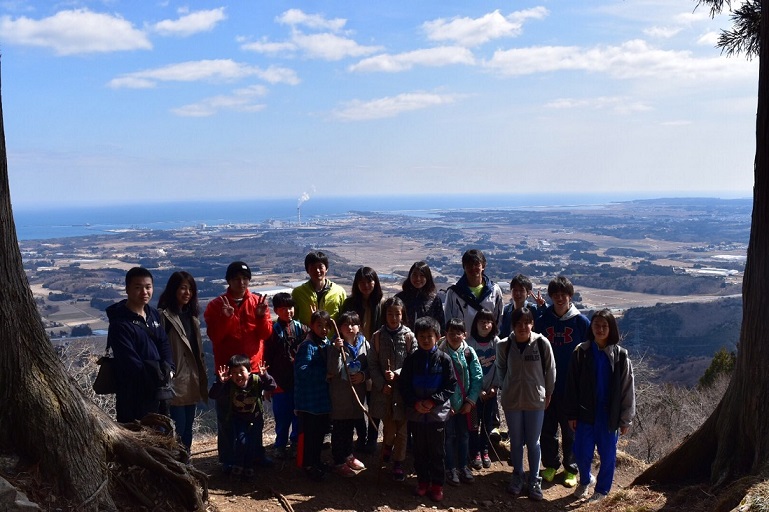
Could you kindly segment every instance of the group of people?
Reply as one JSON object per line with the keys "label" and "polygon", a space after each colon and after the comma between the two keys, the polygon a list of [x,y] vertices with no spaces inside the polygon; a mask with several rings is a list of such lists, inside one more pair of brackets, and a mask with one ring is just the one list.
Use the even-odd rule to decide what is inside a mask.
{"label": "group of people", "polygon": [[[445,302],[439,297],[429,265],[422,261],[413,264],[399,294],[385,297],[375,270],[362,266],[355,275],[350,296],[327,277],[329,259],[322,251],[310,251],[304,261],[309,280],[288,293],[277,293],[271,300],[277,320],[272,320],[266,296],[249,292],[250,268],[240,260],[227,266],[227,291],[208,303],[204,315],[214,354],[217,381],[208,389],[201,344],[197,291],[193,277],[183,271],[172,274],[155,310],[150,307],[152,275],[137,266],[126,274],[126,299],[108,308],[110,323],[108,341],[122,367],[117,396],[117,421],[134,421],[149,412],[164,412],[174,420],[181,442],[189,452],[196,404],[209,398],[216,401],[219,461],[225,473],[250,478],[256,469],[273,465],[263,445],[264,401],[271,401],[275,424],[274,454],[294,459],[311,479],[322,480],[329,471],[350,478],[366,467],[355,454],[375,452],[381,426],[381,461],[388,464],[394,481],[405,481],[408,444],[412,444],[417,495],[443,500],[443,484],[473,483],[473,470],[491,466],[491,440],[500,422],[500,405],[509,431],[512,472],[508,492],[543,500],[542,481],[553,482],[563,466],[559,480],[580,498],[603,499],[612,487],[618,436],[627,432],[635,412],[633,370],[626,350],[620,347],[616,318],[605,308],[589,319],[572,304],[573,284],[561,275],[548,284],[550,306],[525,275],[515,275],[510,284],[512,300],[506,305],[500,287],[485,274],[486,260],[482,252],[473,248],[462,255],[463,276],[446,291]],[[322,444],[330,431],[333,467],[322,462]],[[597,477],[590,473],[596,447],[601,461]],[[165,412],[163,392],[170,382],[173,391]],[[525,447],[530,469],[526,476],[523,461]]]}

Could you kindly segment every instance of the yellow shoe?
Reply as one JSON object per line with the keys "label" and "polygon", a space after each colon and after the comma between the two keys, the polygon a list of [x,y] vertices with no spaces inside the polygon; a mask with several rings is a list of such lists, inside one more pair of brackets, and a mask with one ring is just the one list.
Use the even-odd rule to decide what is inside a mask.
{"label": "yellow shoe", "polygon": [[545,468],[541,473],[541,477],[547,482],[553,482],[554,479],[556,474],[556,468]]}
{"label": "yellow shoe", "polygon": [[570,488],[576,487],[577,483],[578,483],[578,479],[576,474],[573,474],[565,470],[564,475],[564,486]]}

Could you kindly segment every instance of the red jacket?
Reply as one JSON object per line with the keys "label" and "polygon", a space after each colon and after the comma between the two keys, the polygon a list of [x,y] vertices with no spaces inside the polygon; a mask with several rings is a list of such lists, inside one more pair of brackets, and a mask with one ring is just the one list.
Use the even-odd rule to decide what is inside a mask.
{"label": "red jacket", "polygon": [[252,371],[257,372],[259,364],[263,361],[264,341],[272,335],[272,323],[268,307],[263,317],[256,317],[256,310],[260,296],[247,290],[240,305],[237,305],[237,300],[233,297],[228,289],[225,295],[230,303],[235,309],[234,313],[228,317],[223,313],[223,296],[217,297],[208,304],[204,313],[204,317],[207,325],[207,333],[212,342],[214,355],[215,369],[227,364],[230,357],[237,354],[245,354],[251,359]]}

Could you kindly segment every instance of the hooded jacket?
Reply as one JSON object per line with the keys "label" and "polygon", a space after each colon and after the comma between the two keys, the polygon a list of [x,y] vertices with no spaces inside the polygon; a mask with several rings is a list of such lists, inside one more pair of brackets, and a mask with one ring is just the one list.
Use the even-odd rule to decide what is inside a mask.
{"label": "hooded jacket", "polygon": [[146,319],[127,308],[126,299],[107,307],[106,312],[109,321],[108,344],[113,350],[117,370],[116,375],[117,386],[116,397],[117,420],[122,423],[140,419],[149,412],[158,412],[152,409],[154,403],[157,408],[155,397],[158,387],[163,384],[157,368],[162,368],[167,372],[174,369],[173,355],[166,334],[161,325],[159,311],[147,305],[143,306]]}
{"label": "hooded jacket", "polygon": [[445,338],[439,343],[439,349],[448,355],[452,362],[452,367],[457,383],[455,390],[451,397],[450,402],[451,410],[457,412],[465,402],[475,405],[481,392],[483,377],[482,369],[477,355],[473,349],[464,340],[456,350],[452,349]]}
{"label": "hooded jacket", "polygon": [[492,311],[495,324],[499,325],[502,316],[503,306],[503,295],[499,286],[491,281],[484,272],[482,282],[483,286],[480,296],[476,298],[468,285],[466,274],[462,276],[456,284],[451,286],[447,291],[444,308],[444,314],[446,321],[456,317],[464,320],[467,334],[472,332],[472,324],[477,311],[482,307]]}
{"label": "hooded jacket", "polygon": [[553,306],[549,306],[540,317],[535,319],[534,331],[541,334],[547,338],[551,344],[558,372],[554,394],[557,400],[564,396],[567,383],[567,375],[572,353],[579,344],[586,340],[590,325],[589,319],[578,310],[574,305],[570,304],[569,309],[560,318],[555,314]]}
{"label": "hooded jacket", "polygon": [[[568,385],[566,391],[566,414],[568,419],[591,424],[595,424],[596,410],[596,363],[591,340],[580,344],[572,355],[568,372]],[[609,398],[608,420],[610,429],[614,430],[631,425],[635,412],[634,378],[633,369],[626,350],[615,343],[599,350],[607,356],[612,371],[608,382]]]}
{"label": "hooded jacket", "polygon": [[[358,419],[362,417],[363,412],[359,404],[366,400],[366,380],[369,376],[369,366],[368,362],[369,344],[362,334],[357,334],[354,347],[345,341],[343,347],[345,358],[345,363],[343,363],[340,350],[332,344],[328,346],[327,374],[330,376],[329,389],[332,405],[331,420]],[[362,382],[356,385],[351,385],[347,373],[355,371],[362,373],[365,377]],[[357,395],[356,399],[353,393]]]}
{"label": "hooded jacket", "polygon": [[[233,355],[244,354],[251,359],[252,368],[257,369],[263,360],[264,341],[272,334],[272,324],[268,308],[263,316],[257,317],[256,312],[260,295],[246,291],[241,303],[237,305],[237,301],[232,295],[229,288],[225,294],[214,299],[207,305],[204,315],[207,326],[207,333],[212,342],[214,357],[215,368],[225,365]],[[227,297],[229,304],[235,308],[232,315],[228,317],[223,312],[223,296]]]}
{"label": "hooded jacket", "polygon": [[542,335],[532,332],[522,354],[518,347],[514,337],[507,338],[497,343],[497,354],[496,361],[501,405],[503,410],[544,410],[546,405],[546,397],[552,396],[555,387],[556,377],[556,367],[550,343]]}
{"label": "hooded jacket", "polygon": [[417,349],[417,343],[414,335],[408,327],[402,325],[397,329],[393,331],[384,326],[374,333],[371,342],[371,350],[369,358],[369,366],[372,385],[370,404],[370,413],[375,418],[384,418],[391,404],[393,419],[401,421],[405,420],[405,406],[398,385],[398,376],[392,385],[392,394],[386,395],[383,390],[386,384],[385,373],[388,369],[399,375],[406,356]]}
{"label": "hooded jacket", "polygon": [[[430,351],[419,349],[408,356],[404,363],[400,378],[397,384],[406,406],[408,420],[422,423],[444,422],[448,419],[450,412],[450,400],[457,384],[450,357],[436,346]],[[419,413],[415,408],[417,401],[428,399],[434,403],[434,407],[427,413]]]}

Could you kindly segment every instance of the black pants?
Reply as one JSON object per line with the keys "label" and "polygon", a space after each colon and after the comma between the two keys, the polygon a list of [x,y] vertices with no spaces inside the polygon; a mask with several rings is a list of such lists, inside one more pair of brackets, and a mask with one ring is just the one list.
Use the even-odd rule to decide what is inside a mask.
{"label": "black pants", "polygon": [[353,434],[357,420],[351,419],[344,419],[340,420],[332,420],[332,426],[331,444],[334,463],[338,465],[344,463],[346,458],[353,453]]}
{"label": "black pants", "polygon": [[299,416],[300,434],[303,439],[302,467],[307,468],[320,466],[321,462],[321,453],[325,435],[327,433],[329,425],[329,414],[313,414],[305,412],[299,412]]}
{"label": "black pants", "polygon": [[414,457],[414,465],[418,483],[426,483],[443,486],[445,482],[445,422],[413,422],[409,421],[409,426],[414,437],[413,453]]}
{"label": "black pants", "polygon": [[565,470],[573,474],[577,474],[578,470],[573,453],[574,433],[569,426],[565,408],[565,399],[554,395],[549,406],[545,411],[543,425],[540,440],[542,459],[542,463],[545,468],[553,468],[558,469],[561,465],[557,435],[559,426],[561,431],[561,441],[563,457],[563,465]]}

